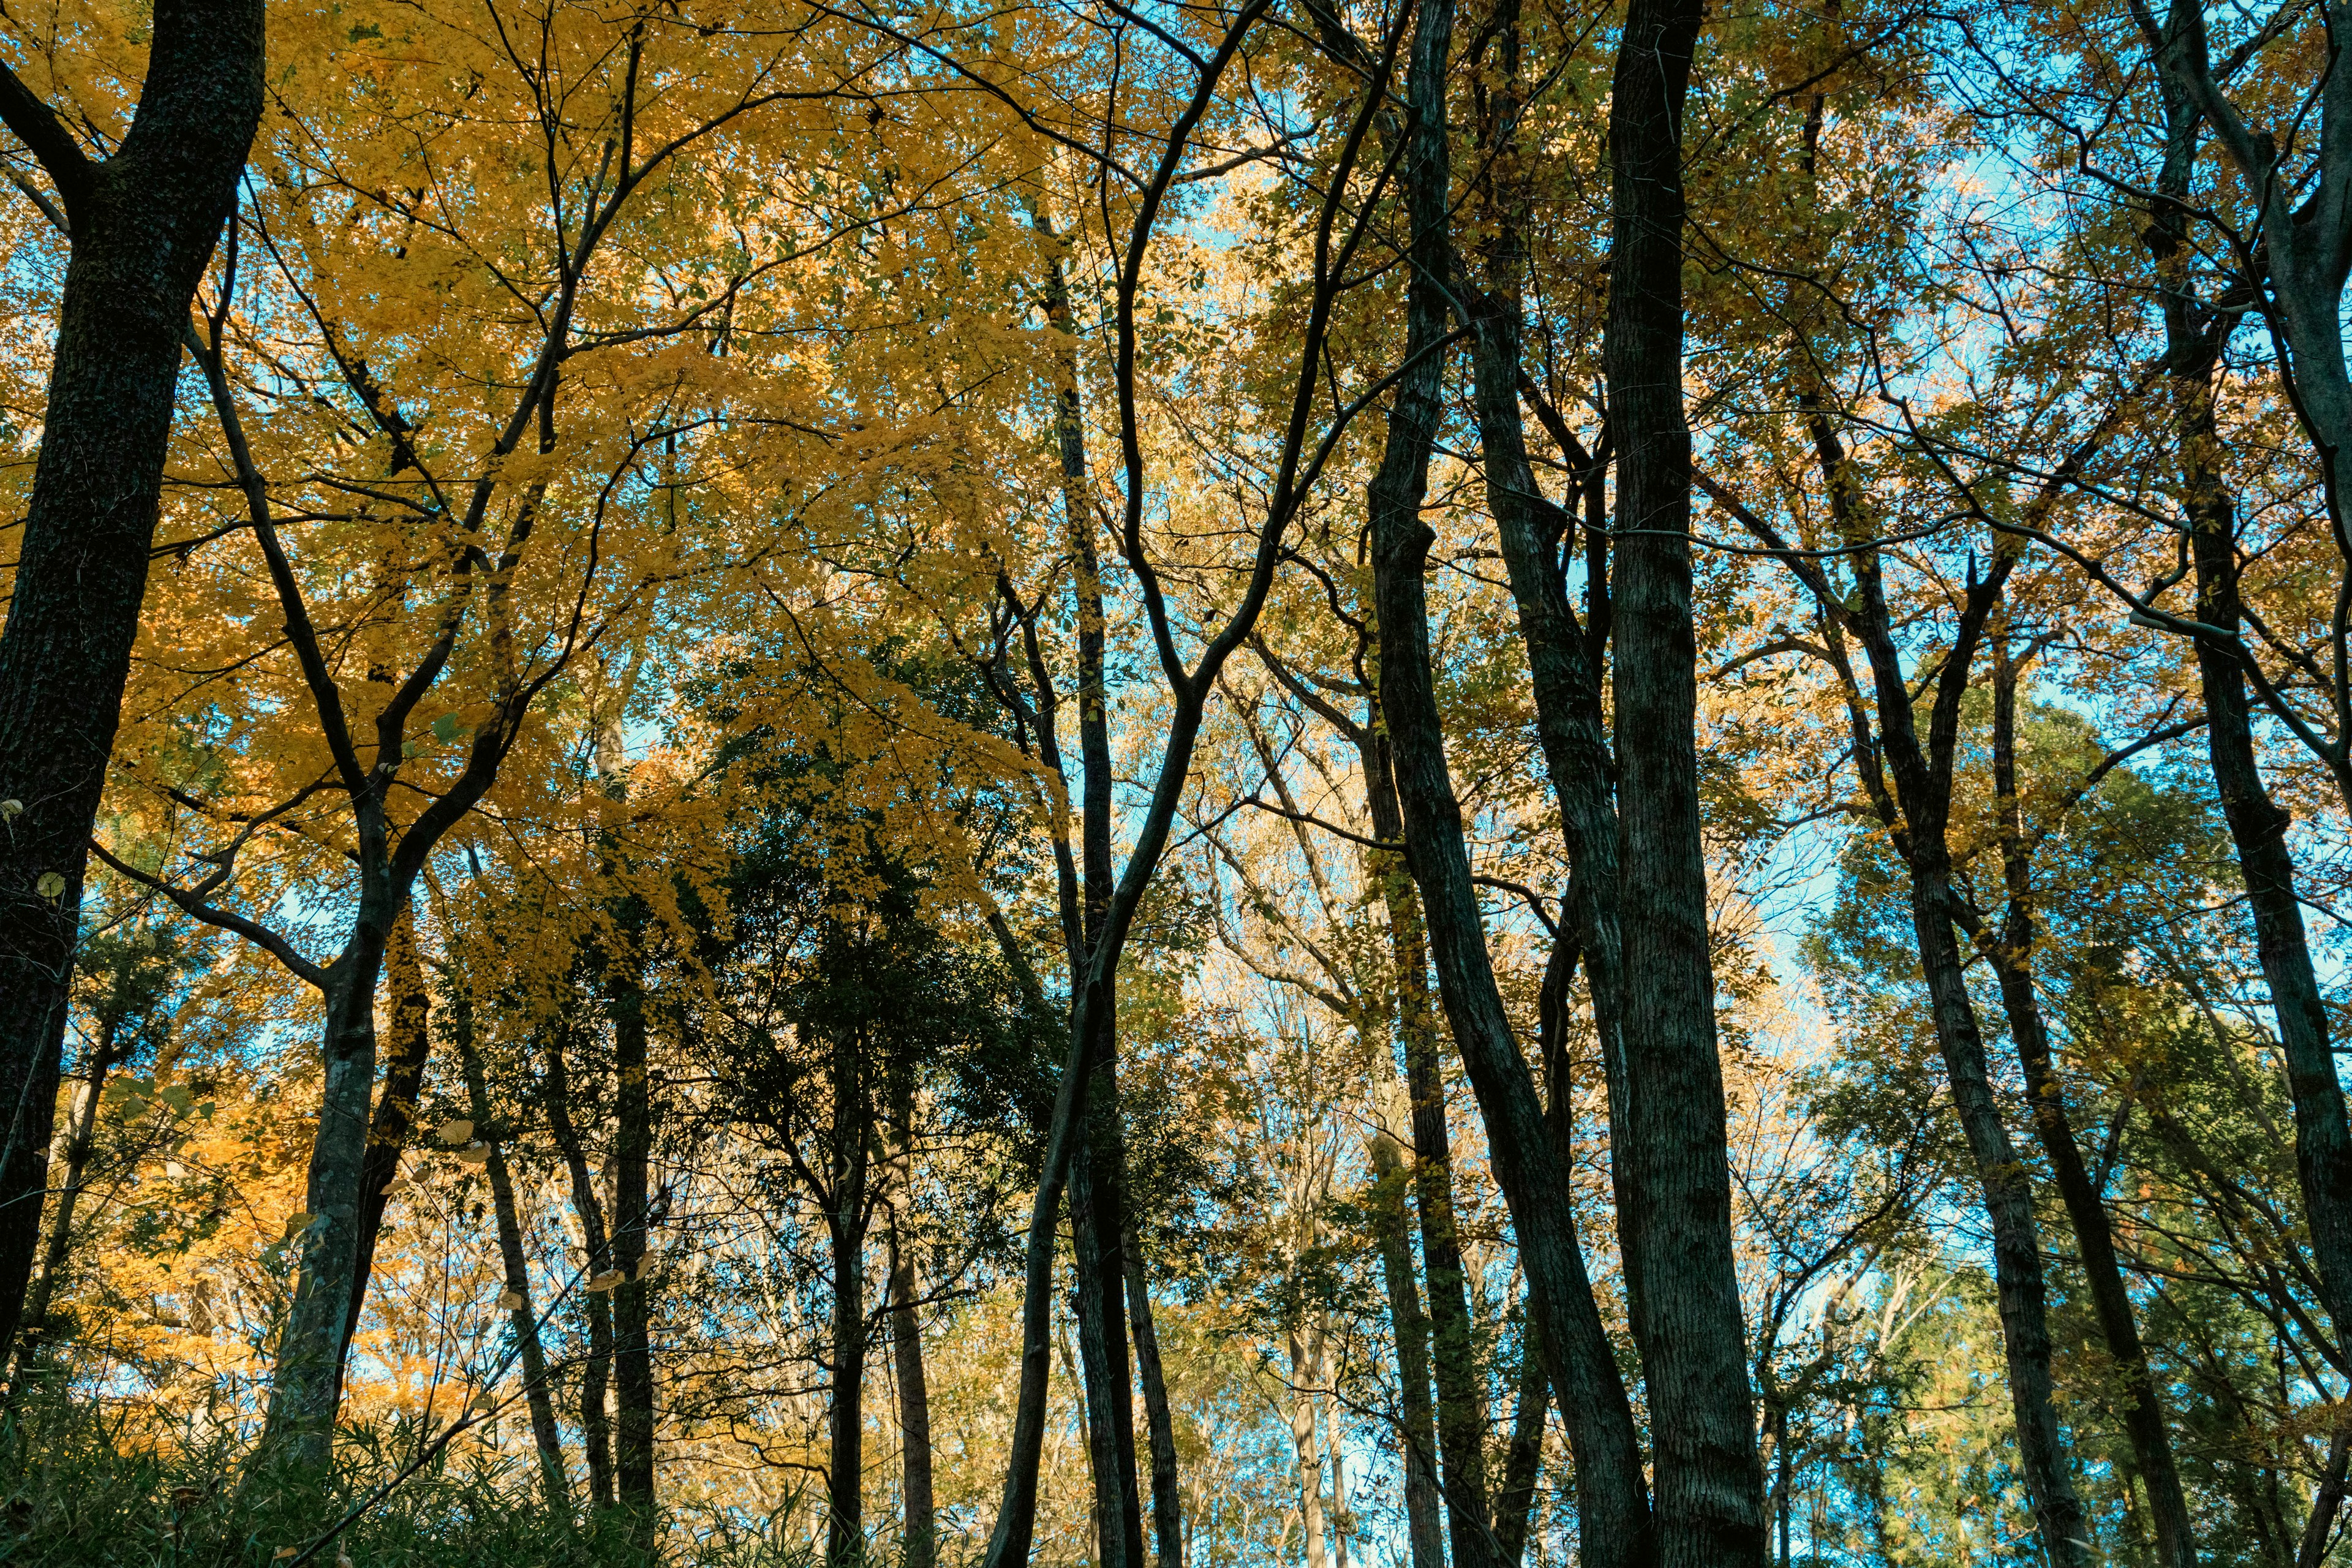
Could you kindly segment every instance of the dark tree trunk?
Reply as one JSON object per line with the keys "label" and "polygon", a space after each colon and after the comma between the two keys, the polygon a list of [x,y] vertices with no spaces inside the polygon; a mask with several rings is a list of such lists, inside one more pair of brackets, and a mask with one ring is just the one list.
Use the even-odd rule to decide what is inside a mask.
{"label": "dark tree trunk", "polygon": [[159,0],[152,12],[149,62],[135,118],[113,157],[89,160],[56,114],[0,67],[0,118],[39,160],[55,184],[72,234],[38,456],[0,645],[0,796],[22,805],[0,837],[0,1098],[7,1123],[0,1146],[0,1347],[15,1344],[40,1226],[86,860],[142,611],[189,306],[233,202],[263,100],[264,7],[259,0]]}
{"label": "dark tree trunk", "polygon": [[1137,1379],[1144,1399],[1151,1472],[1151,1512],[1158,1568],[1183,1568],[1183,1521],[1180,1479],[1171,1412],[1140,1252],[1136,1243],[1130,1210],[1125,1251],[1129,1322],[1136,1350]]}
{"label": "dark tree trunk", "polygon": [[614,984],[613,1012],[615,1054],[614,1207],[611,1265],[622,1276],[613,1289],[614,1375],[616,1410],[614,1480],[617,1504],[629,1515],[629,1528],[640,1552],[651,1552],[657,1524],[654,1478],[655,1394],[650,1331],[653,1283],[646,1276],[650,1218],[648,1168],[651,1152],[653,1110],[647,1059],[646,999],[642,980],[643,948],[634,931]]}
{"label": "dark tree trunk", "polygon": [[927,1371],[917,1302],[919,1288],[912,1250],[894,1226],[890,1236],[892,1335],[902,1447],[902,1489],[904,1510],[904,1568],[936,1568],[939,1554],[932,1464],[932,1438]]}
{"label": "dark tree trunk", "polygon": [[827,1568],[856,1568],[865,1552],[862,1500],[863,1460],[863,1389],[866,1348],[865,1294],[867,1173],[871,1114],[865,1090],[861,1037],[845,1028],[833,1040],[831,1141],[827,1222],[833,1254],[832,1395],[829,1429]]}
{"label": "dark tree trunk", "polygon": [[1633,0],[1622,32],[1611,104],[1612,193],[1611,290],[1603,355],[1617,466],[1617,552],[1612,585],[1621,815],[1620,883],[1624,973],[1642,977],[1622,994],[1627,1109],[1615,1156],[1628,1164],[1619,1217],[1631,1223],[1625,1263],[1633,1326],[1641,1347],[1652,1435],[1660,1563],[1665,1568],[1760,1568],[1768,1544],[1729,1216],[1729,1184],[1696,763],[1696,678],[1689,544],[1690,437],[1683,405],[1683,256],[1682,120],[1701,0]]}
{"label": "dark tree trunk", "polygon": [[1504,1479],[1496,1495],[1494,1529],[1497,1554],[1506,1568],[1520,1568],[1531,1529],[1537,1491],[1541,1474],[1542,1448],[1549,1395],[1549,1382],[1542,1364],[1539,1328],[1529,1315],[1523,1327],[1523,1348],[1516,1382],[1513,1422],[1506,1455]]}
{"label": "dark tree trunk", "polygon": [[372,1115],[360,1177],[358,1232],[351,1296],[336,1361],[335,1399],[339,1406],[351,1347],[363,1304],[388,1199],[388,1191],[413,1135],[417,1099],[430,1051],[430,1012],[428,993],[417,948],[413,905],[395,924],[386,948],[384,970],[388,991],[390,1046],[384,1063],[383,1083]]}
{"label": "dark tree trunk", "polygon": [[2155,1381],[2149,1371],[2103,1199],[2080,1155],[2035,988],[2031,955],[2037,935],[2032,911],[2030,857],[2016,777],[2017,672],[2003,640],[1994,644],[1994,782],[2000,812],[2007,911],[1998,942],[1991,949],[2007,1019],[2024,1077],[2031,1116],[2074,1230],[2095,1313],[2123,1384],[2122,1418],[2147,1497],[2162,1568],[2195,1568],[2195,1538]]}
{"label": "dark tree trunk", "polygon": [[1445,1542],[1436,1473],[1435,1421],[1432,1404],[1427,1322],[1421,1307],[1406,1211],[1411,1181],[1403,1166],[1402,1144],[1388,1129],[1376,1129],[1368,1142],[1375,1175],[1372,1205],[1396,1353],[1400,1393],[1398,1428],[1405,1471],[1404,1492],[1412,1568],[1445,1568]]}
{"label": "dark tree trunk", "polygon": [[[560,1024],[547,1030],[541,1094],[551,1130],[566,1164],[575,1212],[582,1226],[585,1253],[583,1278],[590,1280],[612,1268],[603,1205],[572,1110],[571,1086]],[[598,1510],[613,1508],[615,1499],[612,1446],[612,1422],[607,1395],[614,1347],[609,1292],[582,1289],[574,1293],[585,1323],[589,1351],[581,1369],[580,1411],[583,1447],[589,1468],[591,1502]]]}
{"label": "dark tree trunk", "polygon": [[552,1515],[568,1516],[570,1508],[567,1471],[549,1382],[549,1370],[533,1303],[524,1237],[506,1151],[512,1131],[496,1121],[483,1063],[474,1037],[471,1004],[460,983],[452,992],[452,1033],[467,1089],[469,1113],[489,1151],[485,1169],[491,1192],[504,1284],[501,1300],[516,1342],[545,1505]]}
{"label": "dark tree trunk", "polygon": [[1641,1457],[1629,1405],[1594,1301],[1571,1212],[1567,1176],[1551,1147],[1540,1102],[1497,992],[1446,761],[1431,662],[1423,574],[1433,536],[1419,516],[1441,409],[1450,181],[1444,89],[1454,15],[1444,0],[1431,0],[1419,16],[1407,88],[1414,121],[1402,167],[1414,237],[1407,303],[1406,371],[1400,378],[1380,468],[1370,489],[1371,553],[1380,640],[1380,700],[1392,742],[1395,785],[1408,858],[1424,900],[1444,1004],[1487,1126],[1495,1172],[1509,1205],[1553,1377],[1574,1450],[1585,1561],[1601,1568],[1646,1561],[1650,1526]]}
{"label": "dark tree trunk", "polygon": [[131,1055],[130,1047],[121,1042],[120,1018],[107,1016],[75,1093],[61,1154],[63,1169],[57,1182],[57,1195],[40,1271],[32,1285],[23,1317],[24,1331],[9,1382],[8,1397],[12,1402],[34,1372],[40,1349],[48,1336],[47,1320],[59,1279],[70,1256],[71,1226],[93,1148],[98,1109],[110,1071]]}
{"label": "dark tree trunk", "polygon": [[[2226,637],[2195,638],[2210,770],[2242,868],[2260,963],[2271,999],[2295,1118],[2297,1166],[2325,1304],[2340,1334],[2352,1331],[2352,1131],[2295,886],[2294,864],[2285,837],[2292,819],[2267,791],[2257,758],[2246,672],[2237,641],[2242,620],[2235,505],[2212,455],[2216,440],[2212,381],[2221,347],[2237,319],[2200,306],[2188,278],[2189,260],[2184,197],[2196,160],[2201,124],[2186,89],[2168,72],[2164,81],[2168,132],[2167,153],[2145,237],[2155,259],[2167,339],[2167,371],[2176,411],[2177,447],[2198,590],[2198,619]],[[2170,31],[2195,25],[2176,5]]]}

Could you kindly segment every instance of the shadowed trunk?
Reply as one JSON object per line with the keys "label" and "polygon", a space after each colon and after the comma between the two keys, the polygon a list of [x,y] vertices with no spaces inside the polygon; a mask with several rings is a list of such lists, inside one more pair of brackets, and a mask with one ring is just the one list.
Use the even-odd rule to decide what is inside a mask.
{"label": "shadowed trunk", "polygon": [[937,1568],[938,1548],[929,1386],[917,1302],[919,1286],[912,1253],[894,1226],[890,1237],[892,1335],[902,1448],[904,1524],[904,1568]]}
{"label": "shadowed trunk", "polygon": [[24,1332],[9,1380],[8,1399],[13,1403],[35,1368],[39,1350],[47,1334],[47,1315],[70,1253],[72,1222],[93,1148],[99,1106],[110,1071],[131,1056],[131,1046],[121,1039],[120,1017],[107,1016],[75,1091],[68,1124],[50,1160],[58,1192],[39,1274],[33,1282],[23,1316]]}
{"label": "shadowed trunk", "polygon": [[1144,1399],[1151,1469],[1151,1510],[1158,1568],[1183,1568],[1183,1520],[1181,1484],[1172,1419],[1153,1315],[1130,1211],[1125,1250],[1128,1305],[1136,1353],[1137,1379]]}
{"label": "shadowed trunk", "polygon": [[430,1001],[417,948],[413,905],[395,924],[386,949],[384,970],[389,999],[389,1047],[384,1062],[383,1082],[371,1120],[361,1175],[359,1223],[350,1303],[337,1354],[335,1398],[340,1403],[351,1348],[363,1304],[388,1199],[388,1191],[413,1135],[417,1097],[430,1052]]}
{"label": "shadowed trunk", "polygon": [[612,990],[616,1078],[612,1266],[622,1276],[613,1290],[614,1378],[616,1407],[614,1471],[616,1503],[629,1513],[631,1535],[641,1552],[652,1551],[656,1527],[654,1462],[655,1396],[650,1335],[652,1281],[646,1278],[650,1218],[648,1179],[652,1116],[641,940],[634,931]]}
{"label": "shadowed trunk", "polygon": [[1701,0],[1633,0],[1622,37],[1611,99],[1612,219],[1609,306],[1603,355],[1617,468],[1613,626],[1623,973],[1641,981],[1622,989],[1627,1112],[1615,1138],[1615,1159],[1624,1163],[1627,1289],[1642,1359],[1652,1436],[1659,1563],[1665,1568],[1760,1568],[1767,1547],[1761,1482],[1731,1233],[1728,1167],[1696,760],[1696,668],[1689,546],[1690,438],[1683,402],[1683,116]]}
{"label": "shadowed trunk", "polygon": [[1649,1534],[1648,1504],[1633,1416],[1592,1294],[1570,1208],[1567,1175],[1550,1144],[1543,1112],[1496,987],[1450,775],[1432,669],[1423,573],[1433,535],[1419,518],[1441,409],[1450,164],[1444,129],[1444,79],[1454,16],[1444,0],[1431,0],[1419,16],[1407,91],[1414,119],[1402,171],[1412,226],[1412,268],[1407,290],[1407,372],[1400,377],[1380,468],[1370,489],[1371,556],[1380,637],[1379,695],[1393,748],[1394,784],[1407,855],[1427,911],[1430,938],[1446,1014],[1487,1125],[1494,1168],[1512,1213],[1552,1374],[1575,1454],[1584,1558],[1597,1568],[1644,1562]]}
{"label": "shadowed trunk", "polygon": [[831,1168],[828,1176],[826,1223],[832,1252],[833,1294],[831,1404],[829,1415],[826,1568],[856,1568],[865,1552],[862,1503],[863,1458],[863,1391],[866,1346],[865,1293],[869,1114],[863,1081],[862,1040],[856,1030],[842,1029],[832,1042]]}
{"label": "shadowed trunk", "polygon": [[2156,1384],[2148,1367],[2105,1205],[2076,1143],[2034,984],[2031,955],[2036,939],[2029,848],[2016,777],[2017,670],[2002,637],[1994,645],[1994,784],[2000,809],[2007,912],[1996,942],[1989,943],[2011,1036],[2023,1074],[2031,1116],[2072,1226],[2096,1319],[2123,1384],[2122,1419],[2147,1499],[2163,1568],[2195,1568],[2195,1538]]}
{"label": "shadowed trunk", "polygon": [[0,66],[0,119],[38,161],[55,186],[70,244],[29,505],[23,519],[0,649],[0,797],[19,805],[0,839],[0,1094],[7,1122],[0,1145],[0,1346],[14,1345],[37,1247],[87,856],[142,611],[190,304],[226,218],[263,102],[264,7],[259,0],[161,0],[152,8],[148,63],[134,119],[111,158],[92,160],[56,114]]}
{"label": "shadowed trunk", "polygon": [[500,1306],[509,1313],[509,1331],[515,1337],[545,1505],[552,1514],[568,1515],[570,1507],[566,1465],[555,1417],[548,1367],[532,1298],[528,1260],[511,1173],[505,1152],[513,1131],[495,1121],[483,1063],[474,1036],[471,1001],[459,980],[453,987],[451,1000],[452,1035],[468,1092],[469,1114],[488,1148],[486,1172],[491,1193],[503,1280]]}
{"label": "shadowed trunk", "polygon": [[1396,1354],[1400,1405],[1397,1426],[1405,1471],[1404,1490],[1412,1568],[1445,1568],[1444,1541],[1435,1469],[1435,1425],[1432,1404],[1427,1322],[1421,1309],[1406,1211],[1410,1179],[1404,1168],[1402,1143],[1384,1126],[1374,1129],[1367,1142],[1375,1175],[1371,1200]]}
{"label": "shadowed trunk", "polygon": [[[593,1279],[611,1268],[603,1205],[572,1114],[569,1074],[559,1024],[547,1030],[542,1083],[543,1101],[551,1130],[566,1165],[575,1213],[581,1224],[586,1257],[581,1273],[583,1280]],[[580,1386],[580,1417],[590,1477],[590,1500],[597,1510],[611,1509],[615,1501],[612,1448],[612,1425],[607,1397],[614,1352],[611,1304],[606,1292],[583,1289],[574,1292],[587,1330],[588,1353],[583,1364]]]}

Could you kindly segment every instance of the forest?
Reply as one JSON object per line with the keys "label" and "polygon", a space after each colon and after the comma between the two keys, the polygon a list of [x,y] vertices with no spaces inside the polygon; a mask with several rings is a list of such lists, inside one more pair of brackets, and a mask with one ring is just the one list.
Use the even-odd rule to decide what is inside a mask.
{"label": "forest", "polygon": [[2352,0],[7,0],[0,30],[0,1563],[45,1568],[2324,1568],[2352,1563]]}

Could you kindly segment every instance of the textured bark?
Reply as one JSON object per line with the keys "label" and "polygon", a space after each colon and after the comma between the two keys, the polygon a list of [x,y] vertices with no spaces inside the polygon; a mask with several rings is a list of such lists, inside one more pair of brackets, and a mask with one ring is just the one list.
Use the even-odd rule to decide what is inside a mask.
{"label": "textured bark", "polygon": [[131,1056],[130,1045],[121,1039],[120,1019],[110,1015],[105,1018],[74,1094],[68,1122],[50,1158],[57,1193],[40,1270],[30,1288],[22,1319],[24,1328],[9,1382],[8,1397],[13,1401],[34,1369],[42,1344],[47,1336],[47,1313],[71,1250],[71,1226],[93,1148],[98,1109],[110,1071]]}
{"label": "textured bark", "polygon": [[381,812],[374,812],[374,833],[362,832],[362,888],[349,943],[325,976],[324,1073],[318,1120],[306,1180],[306,1220],[299,1236],[295,1292],[279,1342],[259,1462],[316,1476],[328,1468],[340,1385],[340,1362],[357,1281],[362,1176],[366,1163],[377,1045],[373,1019],[375,990],[387,942],[404,900],[394,899],[383,870]]}
{"label": "textured bark", "polygon": [[[91,161],[53,111],[0,67],[0,119],[35,153],[53,181],[72,234],[37,458],[0,642],[0,796],[22,804],[0,841],[0,1099],[7,1121],[0,1145],[0,1346],[13,1345],[37,1246],[86,860],[143,601],[181,355],[193,296],[227,216],[263,100],[264,7],[259,0],[160,0],[153,9],[149,60],[133,123],[111,158]],[[43,893],[46,876],[60,878],[62,889]]]}
{"label": "textured bark", "polygon": [[1568,1180],[1550,1142],[1542,1109],[1497,992],[1447,763],[1432,671],[1423,573],[1433,535],[1419,518],[1441,407],[1450,163],[1444,130],[1444,79],[1454,16],[1444,0],[1433,0],[1420,12],[1407,89],[1414,120],[1402,166],[1414,243],[1407,294],[1407,371],[1400,378],[1381,465],[1370,492],[1371,553],[1380,640],[1379,694],[1391,741],[1396,793],[1408,859],[1423,897],[1444,1008],[1488,1128],[1491,1157],[1513,1217],[1552,1376],[1574,1449],[1584,1561],[1600,1568],[1646,1561],[1651,1526],[1642,1462],[1629,1405],[1595,1304],[1573,1221]]}
{"label": "textured bark", "polygon": [[615,1415],[614,1474],[616,1504],[629,1514],[629,1529],[640,1552],[652,1552],[657,1522],[654,1462],[655,1393],[650,1330],[653,1281],[646,1277],[650,1219],[648,1169],[651,1150],[653,1109],[647,1059],[646,999],[642,980],[643,950],[633,932],[612,997],[615,1058],[614,1205],[611,1242],[612,1260],[622,1278],[613,1290]]}
{"label": "textured bark", "polygon": [[336,1402],[340,1400],[352,1343],[362,1309],[392,1182],[413,1136],[417,1097],[430,1052],[430,1001],[416,945],[413,905],[395,923],[386,951],[384,970],[389,999],[388,1016],[390,1041],[383,1065],[383,1083],[372,1115],[360,1179],[358,1229],[350,1302],[336,1358]]}
{"label": "textured bark", "polygon": [[917,1301],[920,1289],[912,1253],[894,1226],[891,1236],[891,1331],[902,1452],[902,1496],[904,1517],[903,1568],[936,1568],[938,1554],[936,1508],[932,1470],[932,1440],[928,1379]]}
{"label": "textured bark", "polygon": [[1669,1568],[1760,1565],[1766,1551],[1765,1518],[1730,1226],[1729,1186],[1696,762],[1696,675],[1689,542],[1690,437],[1683,404],[1683,114],[1701,0],[1633,0],[1613,77],[1610,127],[1612,165],[1610,299],[1603,353],[1617,467],[1613,688],[1620,769],[1620,886],[1623,973],[1642,979],[1622,992],[1627,1111],[1612,1152],[1628,1168],[1621,1180],[1629,1297],[1643,1363],[1652,1436],[1659,1563]]}
{"label": "textured bark", "polygon": [[[2174,0],[2161,37],[2149,39],[2166,91],[2168,134],[2165,195],[2153,204],[2148,239],[2158,259],[2170,374],[2183,416],[2180,445],[2202,622],[2222,635],[2196,637],[2212,771],[2240,859],[2295,1112],[2298,1173],[2325,1303],[2341,1336],[2352,1323],[2352,1133],[2303,924],[2285,834],[2290,820],[2263,786],[2248,718],[2233,509],[2211,458],[2210,378],[2221,335],[2187,291],[2177,258],[2186,237],[2182,211],[2170,197],[2186,190],[2200,118],[2260,205],[2261,246],[2255,255],[2271,299],[2265,316],[2286,349],[2292,405],[2321,465],[2339,574],[2352,573],[2352,539],[2344,510],[2352,491],[2352,374],[2341,332],[2347,254],[2352,252],[2352,73],[2339,56],[2347,46],[2345,7],[2333,4],[2303,124],[2255,129],[2212,79],[2204,11],[2191,0]],[[2352,800],[2352,745],[2340,721],[2352,694],[2337,690],[2336,737],[2317,751],[2347,800]],[[2317,177],[2286,172],[2281,162],[2314,141],[2306,121],[2316,109]],[[2339,616],[2335,656],[2344,658],[2346,632]]]}
{"label": "textured bark", "polygon": [[1291,1387],[1287,1417],[1293,1439],[1306,1568],[1327,1568],[1329,1553],[1327,1537],[1318,1397],[1313,1391],[1323,1381],[1319,1331],[1303,1334],[1294,1327],[1289,1335]]}
{"label": "textured bark", "polygon": [[1506,1568],[1517,1568],[1524,1559],[1541,1470],[1542,1447],[1550,1391],[1541,1361],[1540,1330],[1530,1319],[1523,1329],[1525,1339],[1516,1382],[1513,1421],[1506,1455],[1504,1478],[1496,1493],[1494,1528],[1497,1554]]}
{"label": "textured bark", "polygon": [[2029,849],[2017,787],[2015,726],[2018,674],[2002,644],[1994,647],[1994,783],[2001,816],[2002,855],[2007,910],[1992,956],[2012,1041],[2018,1052],[2034,1127],[2071,1223],[2095,1316],[2122,1380],[2126,1405],[2120,1414],[2148,1500],[2159,1563],[2166,1568],[2195,1568],[2195,1538],[2155,1380],[2148,1368],[2103,1198],[2081,1158],[2036,991],[2031,955],[2036,938]]}
{"label": "textured bark", "polygon": [[1137,1380],[1144,1400],[1151,1474],[1151,1509],[1155,1552],[1159,1568],[1182,1568],[1184,1561],[1182,1499],[1171,1412],[1141,1257],[1130,1222],[1125,1247],[1128,1307],[1136,1355]]}
{"label": "textured bark", "polygon": [[[546,1033],[541,1089],[545,1112],[569,1176],[575,1213],[582,1226],[585,1254],[582,1278],[593,1278],[611,1268],[604,1207],[572,1110],[570,1075],[559,1025]],[[583,1448],[589,1469],[591,1504],[601,1510],[614,1507],[615,1498],[612,1445],[612,1421],[607,1396],[614,1348],[611,1305],[607,1292],[575,1292],[586,1327],[588,1352],[582,1367],[579,1404]]]}
{"label": "textured bark", "polygon": [[1401,1389],[1397,1425],[1405,1473],[1404,1494],[1412,1568],[1445,1568],[1445,1542],[1439,1499],[1427,1322],[1422,1311],[1406,1214],[1409,1183],[1400,1142],[1384,1128],[1376,1130],[1367,1142],[1375,1175],[1372,1201]]}
{"label": "textured bark", "polygon": [[551,1514],[568,1515],[570,1508],[567,1470],[549,1381],[549,1370],[534,1307],[524,1237],[511,1173],[504,1152],[513,1130],[499,1123],[489,1097],[485,1069],[474,1036],[470,1000],[460,988],[453,998],[451,1031],[468,1092],[469,1114],[489,1151],[485,1171],[491,1192],[509,1329],[515,1338],[534,1445],[539,1462],[542,1500]]}
{"label": "textured bark", "polygon": [[826,1221],[832,1253],[833,1318],[827,1490],[826,1568],[854,1568],[865,1556],[862,1500],[863,1462],[863,1391],[866,1349],[865,1291],[869,1115],[863,1080],[862,1040],[856,1031],[842,1030],[833,1041],[831,1137],[832,1167],[828,1173]]}

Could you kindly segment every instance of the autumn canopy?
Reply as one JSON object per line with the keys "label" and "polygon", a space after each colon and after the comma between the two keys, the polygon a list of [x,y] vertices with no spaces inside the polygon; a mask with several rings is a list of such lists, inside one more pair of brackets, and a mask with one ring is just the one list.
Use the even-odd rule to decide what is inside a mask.
{"label": "autumn canopy", "polygon": [[2352,1034],[2352,4],[1834,0],[31,0],[0,16],[0,1543],[8,1563],[972,1568],[1765,1568],[1766,1563],[2315,1568],[2352,1561],[2352,1142],[2342,1067]]}

